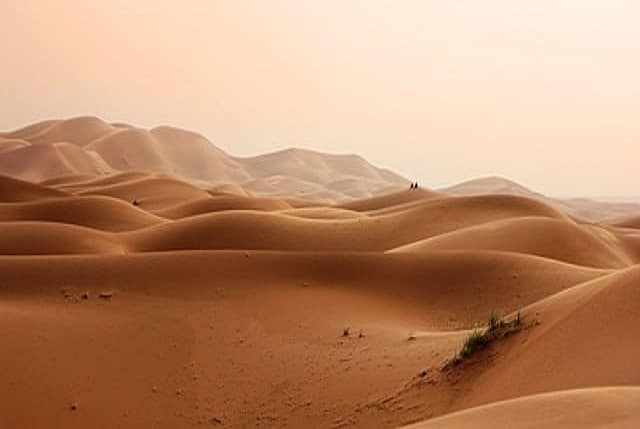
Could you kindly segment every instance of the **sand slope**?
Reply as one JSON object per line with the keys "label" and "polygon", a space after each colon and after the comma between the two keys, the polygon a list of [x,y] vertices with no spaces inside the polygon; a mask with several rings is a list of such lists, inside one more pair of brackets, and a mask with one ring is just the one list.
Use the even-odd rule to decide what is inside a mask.
{"label": "sand slope", "polygon": [[604,388],[562,391],[526,397],[475,408],[406,427],[408,429],[445,429],[454,428],[458,429],[507,427],[517,429],[550,427],[565,428],[611,428],[630,429],[640,426],[640,416],[637,405],[640,401],[640,387],[618,387],[616,388]]}
{"label": "sand slope", "polygon": [[638,334],[638,302],[640,271],[637,266],[574,287],[533,304],[524,310],[524,314],[539,320],[541,324],[527,333],[519,342],[508,343],[504,354],[487,369],[473,382],[469,392],[459,404],[460,408],[503,399],[555,390],[596,386],[639,385],[640,379],[633,363],[639,358],[640,350],[635,340]]}
{"label": "sand slope", "polygon": [[606,268],[620,268],[634,264],[632,257],[620,247],[615,235],[601,228],[588,225],[580,225],[567,220],[537,217],[523,217],[496,221],[461,229],[407,245],[393,250],[400,252],[415,252],[435,250],[481,249],[511,251],[541,256],[581,265]]}
{"label": "sand slope", "polygon": [[59,198],[69,194],[62,191],[57,190],[5,176],[0,176],[0,202],[15,202],[30,201],[51,198]]}
{"label": "sand slope", "polygon": [[632,216],[622,219],[618,219],[614,221],[609,222],[609,224],[615,226],[623,228],[625,228],[640,229],[640,216]]}
{"label": "sand slope", "polygon": [[119,241],[112,239],[109,235],[90,229],[68,224],[41,222],[4,222],[0,223],[0,255],[41,255],[120,253],[124,251]]}
{"label": "sand slope", "polygon": [[253,198],[234,195],[217,195],[191,201],[154,212],[160,216],[172,219],[178,219],[208,213],[219,212],[229,210],[242,210],[271,211],[291,209],[291,206],[282,200],[263,198]]}
{"label": "sand slope", "polygon": [[385,194],[375,197],[365,199],[361,199],[339,205],[337,206],[340,208],[364,212],[382,209],[412,202],[418,202],[441,196],[441,194],[426,190],[420,189],[414,190],[407,190]]}
{"label": "sand slope", "polygon": [[114,232],[135,230],[141,228],[161,223],[164,220],[120,200],[111,198],[86,196],[88,197],[74,197],[51,199],[22,203],[0,203],[0,222],[15,221],[33,221],[54,222],[79,225],[101,230]]}

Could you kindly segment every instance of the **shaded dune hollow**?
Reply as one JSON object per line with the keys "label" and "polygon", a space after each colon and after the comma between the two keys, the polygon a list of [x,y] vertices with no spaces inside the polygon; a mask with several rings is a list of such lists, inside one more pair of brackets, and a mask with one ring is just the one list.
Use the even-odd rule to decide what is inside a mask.
{"label": "shaded dune hollow", "polygon": [[[638,427],[640,376],[635,364],[640,360],[640,237],[637,214],[600,222],[589,221],[523,189],[498,187],[499,194],[409,188],[409,181],[352,155],[329,155],[303,150],[288,150],[250,158],[230,157],[198,134],[163,126],[149,130],[87,118],[47,121],[0,135],[0,207],[0,428],[197,428],[308,427],[351,428]],[[462,348],[472,335],[483,335],[476,349]]]}

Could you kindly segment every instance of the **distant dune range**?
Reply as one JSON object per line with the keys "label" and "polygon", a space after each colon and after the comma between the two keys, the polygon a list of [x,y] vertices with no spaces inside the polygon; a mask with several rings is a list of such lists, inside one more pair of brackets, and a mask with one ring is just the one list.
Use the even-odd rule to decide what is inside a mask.
{"label": "distant dune range", "polygon": [[[397,427],[413,424],[415,428],[562,427],[637,427],[640,374],[635,368],[640,356],[640,227],[634,206],[547,198],[503,179],[487,178],[443,190],[410,190],[407,181],[356,156],[328,155],[295,149],[249,158],[230,157],[197,134],[167,127],[144,130],[89,117],[45,122],[0,135],[0,227],[0,381],[0,428],[101,427],[145,428],[235,427]],[[519,311],[523,329],[489,345],[455,367],[450,361],[474,327],[484,324],[492,310],[511,320]]]}
{"label": "distant dune range", "polygon": [[[204,188],[217,185],[234,186],[253,195],[304,199],[330,203],[354,204],[349,201],[383,194],[409,186],[408,180],[391,171],[375,167],[357,155],[335,155],[294,148],[248,158],[234,157],[224,152],[198,133],[167,126],[161,126],[148,130],[125,124],[109,124],[96,117],[78,117],[65,120],[48,120],[13,131],[0,133],[0,173],[28,181],[55,184],[132,171],[167,174]],[[550,198],[503,178],[489,177],[466,182],[441,190],[443,194],[471,196],[493,194],[517,195],[540,200],[572,216],[591,221],[621,220],[640,211],[640,203],[622,202],[618,203],[575,198],[571,199]],[[376,205],[376,200],[366,203]]]}
{"label": "distant dune range", "polygon": [[148,130],[121,124],[109,124],[95,117],[79,117],[73,119],[47,121],[7,133],[0,133],[0,172],[29,181],[45,181],[63,176],[96,175],[130,171],[141,171],[170,174],[200,185],[223,183],[239,184],[253,193],[264,195],[280,195],[329,200],[364,197],[393,188],[408,186],[409,182],[395,173],[375,167],[357,155],[329,155],[301,149],[291,149],[249,158],[239,158],[228,155],[199,134],[175,128],[163,126]]}

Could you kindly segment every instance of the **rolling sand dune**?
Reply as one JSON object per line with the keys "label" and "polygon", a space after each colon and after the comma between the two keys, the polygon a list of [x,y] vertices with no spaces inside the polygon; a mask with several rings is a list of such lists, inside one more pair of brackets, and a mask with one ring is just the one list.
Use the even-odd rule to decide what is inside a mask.
{"label": "rolling sand dune", "polygon": [[390,193],[371,198],[358,200],[339,205],[338,207],[351,210],[360,211],[372,211],[396,206],[412,202],[418,202],[442,196],[442,195],[434,192],[421,189],[416,189]]}
{"label": "rolling sand dune", "polygon": [[123,250],[119,242],[108,235],[95,230],[68,224],[43,222],[4,222],[0,223],[0,233],[2,237],[0,241],[0,255],[39,255],[88,254],[121,253]]}
{"label": "rolling sand dune", "polygon": [[[415,428],[514,427],[634,427],[638,425],[640,334],[640,234],[634,222],[639,213],[620,214],[621,206],[550,199],[502,178],[477,182],[444,191],[409,190],[407,180],[353,155],[332,155],[294,149],[248,158],[231,157],[198,134],[170,127],[144,129],[87,117],[43,122],[0,136],[0,183],[0,428],[148,428],[359,427],[392,428],[416,423]],[[521,321],[460,359],[461,345],[474,330],[482,332],[490,314]],[[590,223],[595,214],[614,221]]]}
{"label": "rolling sand dune", "polygon": [[[61,178],[51,179],[48,181],[54,183],[50,186],[55,186],[59,188],[67,188],[72,191],[75,189],[80,191],[90,189],[111,185],[121,184],[138,180],[146,179],[151,177],[155,177],[156,175],[149,173],[131,171],[123,173],[111,174],[100,177],[91,176],[87,177],[80,175],[71,177],[73,180],[66,179],[67,176]],[[40,182],[45,186],[49,182]],[[77,177],[77,180],[72,177]]]}
{"label": "rolling sand dune", "polygon": [[609,222],[609,224],[615,226],[623,228],[640,229],[640,216],[633,216],[627,218],[615,220],[616,221]]}
{"label": "rolling sand dune", "polygon": [[640,261],[640,232],[633,230],[624,230],[617,229],[615,232],[617,238],[621,244],[621,248],[628,254],[636,261]]}
{"label": "rolling sand dune", "polygon": [[100,195],[114,197],[132,203],[136,200],[142,208],[153,210],[165,208],[182,203],[186,200],[193,200],[208,197],[208,193],[187,183],[166,177],[158,177],[150,176],[141,179],[128,181],[120,181],[111,185],[86,187],[84,186],[76,192],[79,195]]}
{"label": "rolling sand dune", "polygon": [[56,177],[51,179],[47,179],[38,183],[44,186],[58,188],[76,183],[80,183],[89,181],[96,180],[95,175],[89,174],[70,174]]}
{"label": "rolling sand dune", "polygon": [[[252,251],[192,251],[188,252],[134,253],[110,257],[55,257],[24,260],[13,258],[0,258],[0,265],[8,282],[20,282],[19,286],[4,285],[3,291],[12,295],[59,293],[59,288],[69,285],[97,288],[116,288],[122,292],[172,297],[216,297],[222,284],[241,295],[245,293],[259,293],[260,288],[280,289],[280,284],[305,289],[304,283],[339,293],[376,297],[401,303],[402,316],[439,325],[439,329],[452,326],[468,328],[485,317],[494,305],[512,311],[583,282],[607,275],[610,271],[585,268],[531,256],[493,252],[437,252],[430,255],[386,255],[375,253]],[[385,286],[391,281],[396,285],[393,290]],[[103,238],[107,236],[96,231],[94,236]],[[175,281],[185,281],[177,290]],[[46,264],[48,260],[55,261],[54,267]],[[82,228],[68,226],[76,232]],[[31,268],[28,273],[24,272],[26,266]],[[469,266],[468,272],[460,269]],[[469,278],[475,279],[469,286]]]}
{"label": "rolling sand dune", "polygon": [[360,218],[367,215],[355,211],[333,207],[306,207],[304,208],[296,208],[289,210],[283,210],[281,213],[292,216],[311,219],[327,219],[325,220],[349,219]]}
{"label": "rolling sand dune", "polygon": [[67,193],[35,184],[19,180],[4,176],[0,176],[0,202],[20,202],[37,200],[51,198],[59,198],[69,194]]}
{"label": "rolling sand dune", "polygon": [[[565,214],[539,201],[523,197],[504,195],[484,195],[468,197],[449,197],[435,198],[424,201],[417,201],[385,207],[368,212],[371,216],[386,215],[395,213],[414,212],[437,213],[442,217],[450,217],[449,221],[453,222],[461,218],[461,222],[465,222],[465,214],[469,211],[481,216],[483,222],[493,219],[528,216],[539,216],[555,218],[568,218]],[[447,221],[445,218],[438,221]]]}
{"label": "rolling sand dune", "polygon": [[432,204],[373,218],[359,217],[344,219],[313,219],[259,211],[228,211],[197,216],[133,233],[135,244],[131,245],[143,251],[213,249],[236,249],[346,251],[383,251],[470,225],[475,225],[520,214],[546,214],[550,216],[560,216],[556,211],[531,201],[514,197],[474,197],[437,201]]}
{"label": "rolling sand dune", "polygon": [[135,230],[141,228],[161,223],[164,220],[138,208],[114,198],[88,196],[86,197],[73,197],[53,199],[23,203],[0,203],[0,222],[25,221],[37,221],[62,223],[79,225],[101,230],[114,232]]}
{"label": "rolling sand dune", "polygon": [[247,197],[251,195],[250,193],[245,190],[242,186],[235,184],[219,184],[206,188],[211,195],[216,196],[223,194],[228,194],[241,196],[245,196]]}
{"label": "rolling sand dune", "polygon": [[191,201],[162,210],[154,212],[160,216],[172,219],[178,219],[207,213],[211,213],[229,210],[244,210],[267,211],[285,210],[292,208],[288,204],[281,200],[275,199],[245,197],[234,195],[220,195],[216,196],[212,196],[197,200]]}
{"label": "rolling sand dune", "polygon": [[522,217],[492,222],[457,230],[453,232],[410,244],[394,250],[400,252],[416,252],[434,250],[484,249],[517,252],[541,256],[581,265],[606,268],[620,268],[631,265],[635,262],[619,245],[618,241],[614,235],[601,228],[589,225],[579,225],[571,221],[558,219],[535,217]]}

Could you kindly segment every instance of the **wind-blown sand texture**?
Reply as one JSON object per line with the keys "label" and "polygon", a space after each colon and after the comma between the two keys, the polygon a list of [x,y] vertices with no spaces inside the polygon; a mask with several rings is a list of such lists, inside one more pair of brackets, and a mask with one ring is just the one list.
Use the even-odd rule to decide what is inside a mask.
{"label": "wind-blown sand texture", "polygon": [[[637,214],[598,224],[585,221],[540,198],[506,192],[461,196],[427,190],[403,189],[333,204],[286,192],[255,196],[258,187],[278,189],[276,176],[312,184],[324,192],[340,179],[339,195],[376,193],[374,184],[395,184],[396,176],[351,157],[330,157],[294,150],[248,159],[229,158],[197,135],[166,127],[145,131],[89,118],[45,122],[0,136],[0,165],[20,165],[22,179],[0,175],[0,428],[376,427],[387,428],[416,424],[415,428],[564,427],[637,427],[640,422],[640,345],[640,237]],[[494,310],[511,318],[519,310],[524,324],[519,332],[496,341],[455,366],[450,363],[466,336]],[[216,167],[203,173],[201,162],[215,162]],[[364,177],[364,189],[352,181]],[[210,152],[210,159],[191,152]]]}

